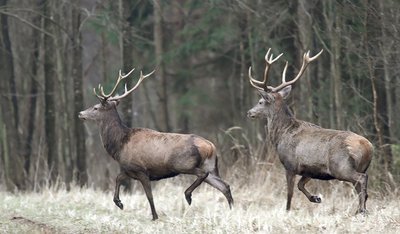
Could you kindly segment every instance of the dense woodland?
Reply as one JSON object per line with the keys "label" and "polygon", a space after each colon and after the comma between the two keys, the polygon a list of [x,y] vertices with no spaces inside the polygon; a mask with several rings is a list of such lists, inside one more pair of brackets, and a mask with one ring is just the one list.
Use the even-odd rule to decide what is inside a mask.
{"label": "dense woodland", "polygon": [[295,84],[289,103],[297,118],[312,122],[323,127],[353,131],[368,138],[375,145],[375,156],[370,171],[376,185],[392,188],[398,183],[400,176],[400,126],[398,122],[400,110],[400,82],[398,65],[400,61],[400,2],[396,0],[377,1],[373,0],[285,0],[279,1],[265,0],[151,0],[102,0],[0,0],[0,190],[39,190],[42,186],[85,185],[111,189],[118,167],[103,149],[96,125],[77,118],[78,112],[98,102],[92,90],[100,83],[108,90],[114,83],[119,71],[127,72],[136,67],[129,85],[134,85],[141,69],[145,74],[155,69],[155,74],[142,83],[138,90],[121,102],[118,110],[127,126],[151,128],[162,131],[193,133],[206,137],[215,143],[220,153],[222,170],[228,181],[252,171],[254,166],[269,165],[277,160],[268,149],[268,142],[264,141],[266,132],[262,121],[250,121],[245,114],[260,98],[248,82],[248,67],[252,67],[254,76],[260,79],[264,70],[264,55],[270,46],[275,55],[285,53],[270,72],[273,84],[279,83],[285,60],[289,62],[287,76],[292,77],[299,70],[303,53],[310,49],[312,55],[324,48],[324,53],[310,65],[306,74]]}

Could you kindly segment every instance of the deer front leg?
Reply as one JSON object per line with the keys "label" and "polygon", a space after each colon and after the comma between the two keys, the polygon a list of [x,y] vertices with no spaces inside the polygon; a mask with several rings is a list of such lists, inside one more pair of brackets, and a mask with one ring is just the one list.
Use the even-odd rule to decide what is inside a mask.
{"label": "deer front leg", "polygon": [[287,201],[286,210],[288,210],[289,211],[291,206],[291,202],[293,194],[294,184],[295,174],[287,170],[286,171],[287,189]]}
{"label": "deer front leg", "polygon": [[122,210],[123,209],[123,205],[120,200],[119,197],[120,188],[122,181],[128,178],[128,176],[124,173],[126,172],[122,172],[117,176],[116,181],[116,183],[114,196],[113,200],[116,205]]}
{"label": "deer front leg", "polygon": [[321,203],[321,199],[320,197],[315,195],[311,195],[305,188],[305,184],[311,180],[311,179],[312,178],[303,176],[299,181],[298,184],[298,189],[303,192],[304,195],[308,198],[310,202],[317,203]]}
{"label": "deer front leg", "polygon": [[151,210],[153,219],[152,219],[153,221],[159,218],[155,209],[152,192],[150,178],[146,175],[141,173],[136,176],[136,177],[141,183],[145,191],[148,201],[150,205]]}

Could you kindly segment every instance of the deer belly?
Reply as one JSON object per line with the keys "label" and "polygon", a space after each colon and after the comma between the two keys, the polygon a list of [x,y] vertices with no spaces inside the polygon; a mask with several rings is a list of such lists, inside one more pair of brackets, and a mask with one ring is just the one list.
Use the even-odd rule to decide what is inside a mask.
{"label": "deer belly", "polygon": [[326,167],[326,165],[321,165],[315,164],[311,165],[305,164],[300,164],[297,169],[297,173],[296,174],[307,177],[314,178],[312,179],[329,180],[333,179],[335,178],[331,175],[329,173]]}
{"label": "deer belly", "polygon": [[149,170],[148,173],[149,177],[151,181],[165,179],[165,178],[169,178],[177,176],[179,173],[171,171],[159,170]]}

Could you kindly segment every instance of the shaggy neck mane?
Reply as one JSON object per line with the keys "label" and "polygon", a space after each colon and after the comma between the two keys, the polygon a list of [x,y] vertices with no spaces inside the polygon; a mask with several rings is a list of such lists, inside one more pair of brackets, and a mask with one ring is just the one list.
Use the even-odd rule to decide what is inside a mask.
{"label": "shaggy neck mane", "polygon": [[283,134],[294,131],[296,129],[300,126],[300,124],[295,118],[293,114],[290,110],[287,105],[277,105],[279,109],[278,109],[274,115],[267,119],[267,124],[268,134],[270,142],[274,145],[276,145],[280,139]]}
{"label": "shaggy neck mane", "polygon": [[105,119],[100,122],[100,133],[103,144],[106,150],[114,159],[118,161],[119,157],[119,153],[125,144],[129,139],[131,129],[124,125],[121,120],[116,110],[113,110]]}

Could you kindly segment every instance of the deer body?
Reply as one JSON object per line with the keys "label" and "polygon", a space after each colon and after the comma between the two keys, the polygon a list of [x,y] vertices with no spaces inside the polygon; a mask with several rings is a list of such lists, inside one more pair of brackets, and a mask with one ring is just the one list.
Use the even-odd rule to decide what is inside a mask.
{"label": "deer body", "polygon": [[190,135],[158,132],[150,129],[140,128],[135,128],[130,131],[127,136],[127,141],[120,151],[119,155],[116,155],[116,159],[123,167],[130,168],[134,168],[143,172],[149,175],[150,180],[157,180],[175,176],[185,171],[189,171],[196,167],[200,166],[209,172],[215,169],[216,155],[216,149],[212,143],[200,137],[194,135]]}
{"label": "deer body", "polygon": [[366,139],[351,132],[343,131],[338,131],[320,128],[313,126],[306,125],[296,129],[299,132],[287,133],[282,133],[280,139],[277,143],[277,150],[280,160],[287,170],[293,171],[296,174],[316,179],[326,180],[343,177],[342,173],[337,167],[341,164],[354,165],[357,172],[365,172],[369,164],[372,154],[371,149],[371,145]]}
{"label": "deer body", "polygon": [[[97,95],[102,102],[79,113],[79,118],[84,120],[88,119],[96,122],[100,129],[100,134],[103,145],[109,155],[115,159],[120,165],[121,169],[121,173],[117,176],[114,197],[114,202],[120,209],[124,209],[119,197],[119,192],[122,181],[128,178],[139,180],[144,188],[152,212],[153,220],[158,218],[154,205],[150,181],[173,177],[179,174],[187,174],[196,175],[197,179],[194,182],[185,192],[185,197],[190,206],[192,192],[204,181],[222,192],[227,199],[230,207],[233,203],[232,197],[229,186],[219,177],[217,161],[217,155],[215,146],[209,141],[201,137],[191,134],[164,133],[145,128],[129,128],[124,125],[121,120],[116,109],[120,98],[124,97],[135,89],[143,79],[150,75],[144,76],[142,74],[137,84],[129,91],[125,88],[125,95],[112,97],[110,95],[105,95],[101,85],[99,88],[102,95]],[[131,73],[125,76],[120,75],[112,92],[114,92],[119,82]]]}
{"label": "deer body", "polygon": [[249,76],[251,85],[258,89],[262,97],[254,107],[248,111],[249,118],[262,118],[267,120],[267,138],[275,148],[281,162],[286,170],[287,189],[288,189],[286,209],[290,210],[293,193],[295,175],[302,176],[298,183],[298,187],[306,196],[311,202],[320,203],[321,198],[308,192],[304,186],[311,179],[316,179],[325,180],[336,179],[353,183],[359,196],[359,206],[357,212],[362,213],[366,212],[367,189],[367,182],[368,178],[366,171],[371,161],[373,153],[373,148],[371,143],[365,138],[349,131],[342,131],[322,128],[314,124],[296,119],[289,109],[284,100],[288,97],[291,91],[291,86],[296,80],[300,78],[309,63],[318,57],[320,53],[310,59],[309,53],[305,54],[303,58],[303,63],[299,73],[293,80],[286,82],[285,75],[287,62],[282,77],[282,84],[275,88],[267,85],[268,71],[270,65],[278,59],[281,55],[274,59],[269,56],[269,49],[265,58],[267,64],[263,82],[253,79],[249,69]]}

